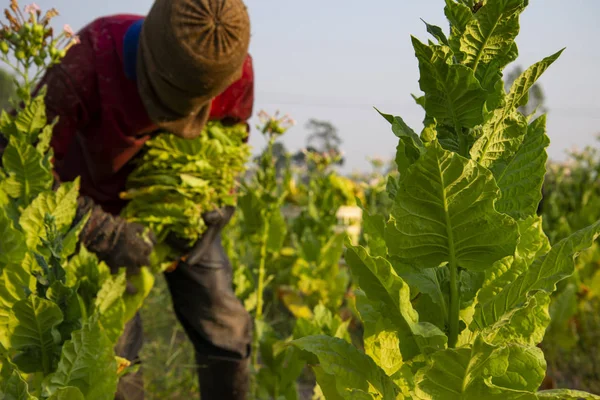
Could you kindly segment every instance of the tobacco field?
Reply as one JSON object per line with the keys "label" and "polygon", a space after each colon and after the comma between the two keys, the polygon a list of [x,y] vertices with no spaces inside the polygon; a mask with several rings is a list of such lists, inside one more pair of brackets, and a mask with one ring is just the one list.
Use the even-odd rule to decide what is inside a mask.
{"label": "tobacco field", "polygon": [[[278,151],[295,122],[289,117],[260,111],[260,123],[251,133],[264,137],[264,148],[254,151],[244,142],[244,129],[210,123],[201,137],[189,142],[164,133],[151,140],[122,197],[130,201],[122,216],[150,227],[159,238],[151,262],[139,275],[126,279],[125,269],[115,275],[77,240],[87,218],[75,220],[79,182],[54,182],[50,141],[54,121],[48,121],[44,104],[45,89],[35,90],[35,82],[78,41],[69,28],[61,33],[50,27],[55,10],[44,12],[33,6],[21,8],[12,0],[0,33],[0,57],[16,77],[15,112],[1,111],[0,131],[8,142],[0,164],[0,400],[112,400],[119,379],[137,368],[113,350],[127,322],[141,309],[146,337],[142,357],[147,399],[195,399],[198,391],[193,349],[172,312],[163,275],[178,256],[163,240],[172,231],[192,242],[203,233],[202,211],[214,206],[236,205],[236,213],[222,235],[232,265],[235,292],[254,319],[251,400],[311,400],[600,399],[600,150],[593,146],[570,152],[561,164],[548,158],[547,114],[527,108],[531,90],[546,70],[569,54],[561,49],[530,66],[509,83],[504,76],[507,66],[518,59],[519,18],[529,0],[441,0],[449,28],[426,24],[410,38],[418,65],[420,93],[412,96],[424,113],[422,127],[411,127],[391,110],[373,110],[373,118],[384,118],[397,141],[396,158],[388,162],[373,158],[371,171],[346,177],[338,171],[344,155],[336,148],[291,153]],[[137,290],[127,291],[127,279]]]}

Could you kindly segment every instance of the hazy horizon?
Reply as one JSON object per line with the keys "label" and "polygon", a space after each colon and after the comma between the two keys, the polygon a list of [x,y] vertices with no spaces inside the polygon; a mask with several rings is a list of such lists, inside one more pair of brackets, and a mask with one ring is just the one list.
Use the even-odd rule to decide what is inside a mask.
{"label": "hazy horizon", "polygon": [[[254,60],[256,79],[255,115],[262,109],[272,113],[278,109],[298,120],[298,125],[287,134],[284,141],[290,152],[302,148],[307,133],[303,126],[311,118],[329,121],[338,128],[347,160],[344,172],[368,168],[367,156],[393,157],[397,140],[386,123],[373,109],[373,105],[385,112],[400,115],[417,131],[421,130],[423,113],[411,98],[410,93],[419,93],[417,63],[410,42],[410,34],[427,41],[428,35],[420,18],[446,29],[447,24],[443,15],[443,0],[423,0],[404,5],[400,0],[383,0],[368,3],[356,0],[323,2],[314,0],[293,3],[270,0],[247,0],[252,24],[252,40],[250,50]],[[563,159],[564,151],[575,146],[581,147],[595,142],[595,136],[600,130],[600,81],[596,72],[600,64],[600,53],[592,50],[595,39],[600,36],[600,25],[594,20],[600,13],[600,1],[584,0],[566,3],[558,0],[533,0],[521,19],[521,33],[517,39],[521,55],[516,63],[524,68],[564,47],[566,51],[540,80],[549,110],[548,133],[552,143],[548,153],[552,159]],[[61,14],[56,21],[57,26],[68,23],[76,30],[98,17],[118,13],[146,14],[152,4],[152,0],[143,0],[92,2],[61,0],[39,0],[38,4],[44,9],[55,7]],[[258,153],[265,142],[254,128],[250,142]],[[251,122],[253,127],[257,121],[255,116]]]}

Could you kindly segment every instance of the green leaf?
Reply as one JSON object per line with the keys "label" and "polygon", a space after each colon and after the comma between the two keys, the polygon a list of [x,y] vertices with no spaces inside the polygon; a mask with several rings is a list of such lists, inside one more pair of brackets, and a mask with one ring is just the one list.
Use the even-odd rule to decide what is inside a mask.
{"label": "green leaf", "polygon": [[515,342],[526,345],[533,346],[537,346],[543,339],[550,321],[550,316],[548,312],[548,307],[550,300],[549,295],[543,292],[539,292],[530,297],[524,305],[503,315],[498,321],[484,330],[483,333],[488,342],[494,344],[501,344],[509,342]]}
{"label": "green leaf", "polygon": [[487,2],[475,15],[467,25],[461,38],[460,49],[464,56],[463,63],[475,71],[482,64],[488,64],[499,58],[505,58],[512,48],[515,39],[519,32],[519,14],[524,9],[522,0],[498,0]]}
{"label": "green leaf", "polygon": [[546,390],[538,392],[537,395],[540,400],[550,399],[563,400],[600,400],[600,396],[576,390],[564,389],[555,389],[553,390]]}
{"label": "green leaf", "polygon": [[63,347],[61,357],[56,372],[48,377],[46,390],[48,395],[52,395],[60,388],[72,386],[78,388],[87,400],[105,400],[112,397],[116,391],[117,381],[117,367],[112,344],[96,320],[92,318],[83,325],[82,329],[73,333],[71,340],[66,342]]}
{"label": "green leaf", "polygon": [[50,125],[46,125],[42,130],[38,138],[38,142],[36,145],[36,149],[40,154],[45,155],[50,148],[50,144],[53,132],[54,126],[57,121]]}
{"label": "green leaf", "polygon": [[447,38],[443,31],[440,27],[433,25],[432,25],[421,19],[426,26],[427,30],[427,32],[431,34],[432,36],[438,40],[439,44],[443,44],[444,45],[449,46],[449,43]]}
{"label": "green leaf", "polygon": [[78,293],[83,299],[88,310],[93,310],[96,295],[99,291],[103,284],[110,276],[110,270],[104,263],[100,263],[95,255],[87,250],[85,246],[81,246],[80,252],[75,256],[70,259],[65,269],[66,275],[66,282],[68,286],[72,286],[79,285]]}
{"label": "green leaf", "polygon": [[315,391],[321,390],[324,399],[331,400],[345,400],[339,393],[336,386],[336,378],[334,375],[326,374],[322,367],[316,366],[312,366],[318,384]]}
{"label": "green leaf", "polygon": [[33,143],[36,138],[37,140],[36,134],[47,125],[46,111],[46,107],[44,99],[44,94],[38,96],[29,103],[26,108],[19,112],[14,121],[16,127],[21,133],[27,137],[30,143]]}
{"label": "green leaf", "polygon": [[387,253],[387,247],[384,239],[385,229],[385,218],[381,215],[375,214],[371,215],[367,211],[363,209],[362,227],[363,233],[367,241],[369,254],[373,256],[385,256]]}
{"label": "green leaf", "polygon": [[403,360],[400,350],[401,346],[397,330],[393,322],[382,313],[374,308],[365,296],[363,292],[357,292],[357,306],[364,329],[363,337],[365,353],[374,360],[377,365],[381,367],[388,376],[392,376],[402,368]]}
{"label": "green leaf", "polygon": [[125,323],[125,305],[122,297],[126,288],[126,279],[125,270],[120,273],[105,280],[95,300],[95,307],[96,311],[99,315],[99,323],[102,327],[112,343],[116,343],[123,331]]}
{"label": "green leaf", "polygon": [[423,143],[419,137],[404,121],[401,117],[383,113],[377,109],[374,109],[392,125],[392,131],[399,139],[396,157],[396,163],[401,173],[405,172],[416,160],[418,160],[424,151]]}
{"label": "green leaf", "polygon": [[418,314],[410,303],[410,287],[396,274],[387,260],[380,257],[375,258],[370,256],[362,246],[349,246],[346,256],[346,261],[358,286],[364,291],[369,301],[377,307],[381,305],[385,310],[386,316],[395,324],[400,340],[400,348],[404,359],[408,360],[421,353],[427,353],[444,347],[447,339],[444,333],[435,326],[429,323],[420,323]]}
{"label": "green leaf", "polygon": [[542,229],[542,222],[541,217],[534,216],[518,222],[520,234],[520,240],[517,247],[516,256],[509,256],[495,263],[490,269],[486,271],[486,278],[478,294],[478,303],[484,303],[490,301],[508,285],[516,279],[527,269],[529,264],[537,257],[547,253],[550,249],[549,243]]}
{"label": "green leaf", "polygon": [[523,346],[509,343],[508,347],[509,353],[507,370],[503,375],[493,378],[493,385],[518,391],[535,392],[541,384],[546,374],[546,364],[542,350],[534,346]]}
{"label": "green leaf", "polygon": [[13,305],[19,301],[27,298],[29,292],[33,292],[36,287],[36,280],[31,274],[30,268],[27,267],[26,262],[32,260],[32,256],[28,253],[22,265],[14,264],[6,265],[0,272],[0,343],[6,347],[10,347],[9,342],[8,321],[11,314]]}
{"label": "green leaf", "polygon": [[65,235],[62,242],[63,250],[61,255],[63,259],[67,259],[77,250],[77,246],[79,242],[79,237],[81,232],[85,226],[88,221],[91,211],[87,215],[82,218],[76,225],[71,227]]}
{"label": "green leaf", "polygon": [[4,382],[0,382],[2,384],[0,387],[0,395],[3,395],[2,400],[38,400],[38,398],[33,396],[29,393],[29,388],[27,383],[17,370],[13,370],[9,378]]}
{"label": "green leaf", "polygon": [[516,109],[521,106],[526,104],[526,99],[527,101],[529,91],[541,76],[560,56],[564,50],[564,48],[558,52],[533,65],[514,81],[507,98],[506,108],[509,112]]}
{"label": "green leaf", "polygon": [[497,321],[507,312],[524,304],[531,292],[542,291],[552,294],[556,289],[556,284],[573,273],[574,267],[574,257],[583,250],[591,246],[600,233],[600,220],[598,222],[575,233],[559,242],[546,254],[539,257],[515,279],[509,283],[496,295],[486,301],[480,301],[476,309],[474,320],[474,325],[480,329],[489,326]]}
{"label": "green leaf", "polygon": [[534,121],[529,127],[522,144],[514,156],[509,159],[504,163],[498,163],[494,165],[493,172],[502,194],[501,198],[496,202],[496,209],[500,212],[508,214],[515,218],[524,218],[536,214],[538,206],[542,198],[542,186],[546,172],[547,155],[546,150],[550,143],[549,139],[546,134],[546,116],[544,115]]}
{"label": "green leaf", "polygon": [[516,111],[507,111],[504,109],[499,109],[494,112],[492,117],[483,127],[482,134],[475,142],[470,151],[471,158],[492,171],[501,170],[513,158],[515,154],[522,146],[524,138],[527,133],[527,122],[526,118]]}
{"label": "green leaf", "polygon": [[12,348],[18,352],[14,361],[22,371],[29,373],[40,371],[46,374],[50,372],[54,362],[56,348],[61,339],[57,327],[63,320],[63,316],[59,307],[51,301],[31,295],[29,297],[14,304],[9,320],[10,343]]}
{"label": "green leaf", "polygon": [[0,242],[0,267],[7,264],[20,264],[24,257],[27,251],[27,247],[23,233],[15,227],[15,223],[8,216],[4,208],[0,208],[0,236],[2,239]]}
{"label": "green leaf", "polygon": [[524,391],[501,387],[492,383],[495,378],[502,378],[509,368],[510,349],[506,347],[496,347],[490,345],[478,338],[471,348],[464,347],[456,349],[448,349],[432,354],[429,366],[418,371],[415,377],[416,387],[415,393],[419,399],[428,400],[477,400],[481,399],[524,400],[536,400],[535,395]]}
{"label": "green leaf", "polygon": [[392,220],[388,224],[386,230],[386,240],[390,254],[397,256],[400,262],[422,268],[432,268],[450,262],[463,268],[482,272],[498,260],[514,253],[518,235],[517,225],[513,219],[494,210],[494,204],[500,192],[490,172],[472,161],[445,150],[436,143],[429,147],[427,152],[408,172],[403,180],[392,209]]}
{"label": "green leaf", "polygon": [[484,116],[484,108],[487,96],[485,91],[475,77],[471,69],[462,65],[454,64],[449,64],[452,53],[448,47],[440,46],[426,46],[413,36],[412,42],[419,62],[420,76],[420,88],[425,94],[425,108],[428,115],[437,119],[438,123],[445,124],[459,130],[463,128],[473,128],[483,122]]}
{"label": "green leaf", "polygon": [[41,193],[23,212],[20,219],[20,224],[27,237],[27,245],[31,250],[35,250],[40,243],[42,239],[46,239],[46,233],[44,227],[44,221],[46,213],[55,217],[56,228],[64,234],[71,224],[76,213],[79,183],[79,179],[62,185],[56,192],[52,191]]}
{"label": "green leaf", "polygon": [[407,282],[412,289],[416,289],[421,293],[428,295],[434,304],[440,308],[441,313],[444,317],[444,321],[440,321],[445,323],[447,319],[447,300],[442,289],[443,285],[448,283],[448,274],[447,269],[433,268],[423,270],[409,265],[392,261],[393,268],[400,277]]}
{"label": "green leaf", "polygon": [[276,208],[270,216],[269,223],[269,230],[267,238],[267,247],[270,252],[276,253],[280,251],[284,244],[286,238],[287,230],[287,225],[285,220],[280,210]]}
{"label": "green leaf", "polygon": [[324,336],[313,336],[296,340],[291,343],[302,350],[316,355],[319,359],[320,367],[324,373],[335,378],[335,386],[342,399],[350,398],[346,394],[354,389],[378,396],[383,399],[394,399],[398,390],[395,385],[380,367],[378,367],[372,359],[360,352],[352,345],[343,340]]}
{"label": "green leaf", "polygon": [[459,62],[461,61],[462,55],[460,51],[461,37],[470,21],[472,21],[474,17],[470,7],[452,0],[446,0],[446,5],[444,10],[447,18],[450,23],[450,29],[451,35],[449,39],[449,43]]}
{"label": "green leaf", "polygon": [[6,189],[9,195],[14,198],[20,199],[23,204],[27,204],[43,191],[51,189],[53,180],[52,174],[48,166],[44,165],[43,157],[35,148],[24,140],[11,137],[9,144],[3,154],[3,167],[9,176]]}
{"label": "green leaf", "polygon": [[47,298],[59,306],[63,315],[63,322],[59,325],[58,330],[61,336],[62,341],[66,341],[71,335],[73,331],[81,328],[81,324],[82,312],[80,303],[77,294],[76,288],[67,287],[59,281],[55,281],[46,293]]}
{"label": "green leaf", "polygon": [[125,323],[131,320],[142,306],[144,301],[148,296],[154,285],[155,278],[150,269],[146,267],[142,267],[139,272],[139,274],[131,275],[128,279],[129,284],[136,289],[136,293],[132,293],[126,292],[123,297],[123,299],[125,306],[125,312],[124,317]]}
{"label": "green leaf", "polygon": [[47,399],[49,400],[86,400],[82,392],[76,387],[70,387],[60,388],[56,390],[52,396]]}

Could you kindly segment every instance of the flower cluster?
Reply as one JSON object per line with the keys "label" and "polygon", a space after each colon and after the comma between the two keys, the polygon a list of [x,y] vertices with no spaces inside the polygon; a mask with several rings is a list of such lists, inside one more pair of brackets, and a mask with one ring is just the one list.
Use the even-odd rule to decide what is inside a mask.
{"label": "flower cluster", "polygon": [[263,110],[258,113],[258,115],[261,125],[257,126],[257,127],[263,134],[271,136],[281,136],[288,130],[296,124],[296,121],[294,120],[287,114],[279,118],[279,111],[276,111],[275,115],[271,116]]}
{"label": "flower cluster", "polygon": [[43,14],[39,6],[34,3],[26,6],[21,10],[17,0],[11,0],[10,7],[4,10],[5,22],[0,22],[0,59],[14,70],[22,80],[19,84],[19,97],[23,100],[28,98],[32,86],[49,66],[56,64],[65,56],[68,49],[80,41],[69,26],[65,25],[62,32],[56,35],[50,24],[51,20],[59,14],[54,8]]}
{"label": "flower cluster", "polygon": [[323,152],[310,151],[305,149],[303,152],[310,163],[314,164],[318,171],[326,171],[330,166],[340,164],[343,160],[344,152],[334,149],[330,149],[329,151]]}

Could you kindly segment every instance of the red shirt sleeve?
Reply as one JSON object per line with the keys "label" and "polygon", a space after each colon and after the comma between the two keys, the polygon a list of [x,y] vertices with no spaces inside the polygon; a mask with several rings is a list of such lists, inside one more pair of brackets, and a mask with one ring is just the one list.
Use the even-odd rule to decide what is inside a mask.
{"label": "red shirt sleeve", "polygon": [[222,120],[235,123],[240,123],[247,122],[251,118],[254,104],[254,75],[252,59],[250,55],[248,55],[243,66],[242,75],[238,80],[231,85],[221,94],[213,99],[211,106],[210,119],[215,120]]}
{"label": "red shirt sleeve", "polygon": [[94,54],[92,44],[87,31],[87,27],[79,33],[81,42],[68,50],[66,56],[62,59],[61,63],[50,68],[40,82],[36,90],[40,90],[45,84],[47,90],[45,100],[48,120],[49,122],[58,116],[58,122],[54,128],[51,143],[54,150],[55,157],[58,161],[65,156],[75,137],[77,131],[82,129],[89,123],[92,116],[99,108],[99,98],[97,86],[97,80],[94,67]]}

